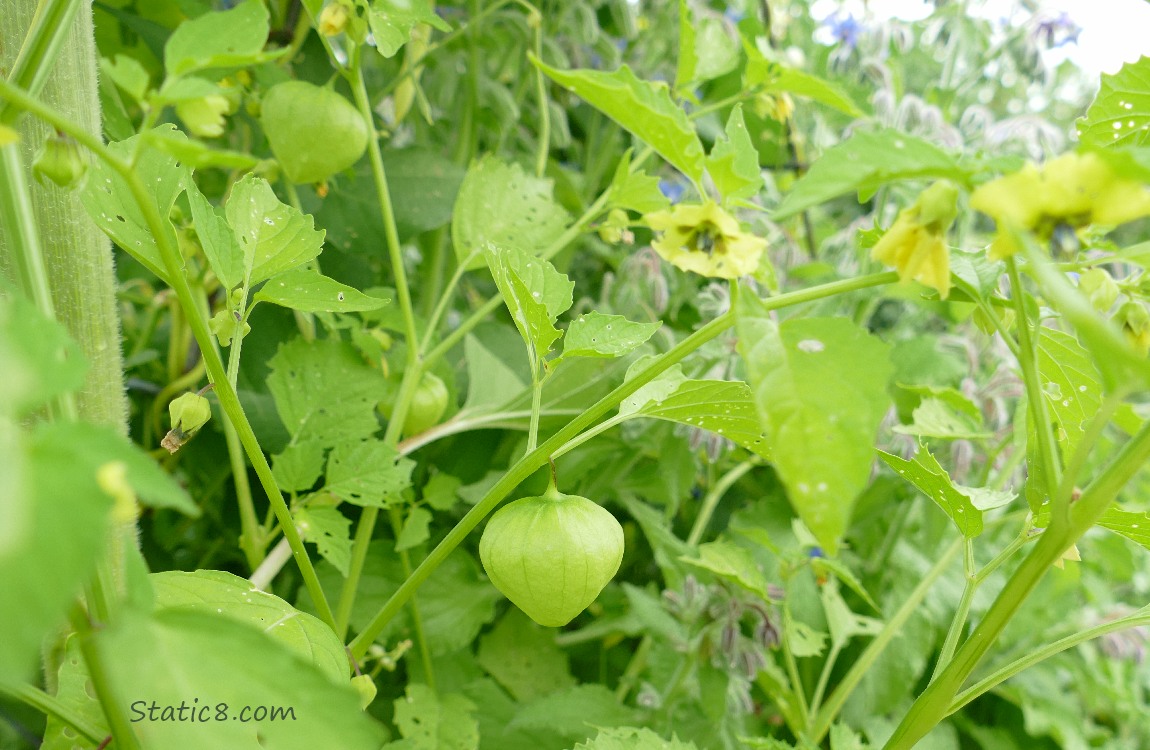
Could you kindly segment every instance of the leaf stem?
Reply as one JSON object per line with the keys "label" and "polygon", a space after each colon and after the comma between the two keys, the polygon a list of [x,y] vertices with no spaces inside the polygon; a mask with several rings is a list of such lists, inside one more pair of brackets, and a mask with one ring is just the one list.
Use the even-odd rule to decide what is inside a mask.
{"label": "leaf stem", "polygon": [[942,647],[931,678],[932,682],[950,662],[966,624],[973,598],[981,580],[976,574],[972,540],[964,537],[964,565],[965,585]]}
{"label": "leaf stem", "polygon": [[89,723],[86,719],[74,712],[55,696],[49,694],[42,690],[27,684],[10,684],[0,683],[0,693],[8,696],[72,728],[92,744],[97,745],[105,738],[98,728]]}
{"label": "leaf stem", "polygon": [[88,616],[77,603],[71,615],[72,626],[76,631],[80,650],[84,660],[95,695],[119,750],[140,750],[140,744],[132,729],[131,724],[113,689],[98,645],[93,640],[94,630]]}
{"label": "leaf stem", "polygon": [[686,541],[687,545],[694,546],[698,544],[720,500],[731,486],[758,464],[758,460],[748,459],[738,464],[721,477],[710,490],[704,498]]}

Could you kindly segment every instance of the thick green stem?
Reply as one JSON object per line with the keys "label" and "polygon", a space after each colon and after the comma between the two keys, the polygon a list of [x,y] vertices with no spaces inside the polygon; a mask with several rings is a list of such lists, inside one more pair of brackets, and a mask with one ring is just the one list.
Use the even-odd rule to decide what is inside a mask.
{"label": "thick green stem", "polygon": [[[350,644],[352,655],[361,659],[375,638],[425,580],[504,498],[523,481],[546,463],[555,450],[595,423],[624,399],[695,350],[733,326],[735,316],[730,311],[707,324],[662,355],[631,379],[617,387],[515,464],[455,526],[396,591]],[[771,310],[894,282],[898,278],[896,273],[886,272],[822,285],[765,299],[763,304]]]}

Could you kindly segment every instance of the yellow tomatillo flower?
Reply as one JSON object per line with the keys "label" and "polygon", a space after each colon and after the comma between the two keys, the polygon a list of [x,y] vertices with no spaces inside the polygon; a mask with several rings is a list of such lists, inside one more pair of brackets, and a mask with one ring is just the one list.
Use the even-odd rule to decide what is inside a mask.
{"label": "yellow tomatillo flower", "polygon": [[957,214],[957,189],[948,182],[938,182],[921,193],[915,203],[901,212],[892,226],[872,249],[872,258],[896,269],[902,281],[915,280],[939,291],[941,298],[946,299],[950,290],[949,253],[945,237]]}
{"label": "yellow tomatillo flower", "polygon": [[1094,153],[1067,153],[1039,167],[1029,163],[1019,171],[988,182],[976,189],[970,198],[972,207],[994,218],[999,228],[999,234],[991,246],[991,258],[997,260],[1013,254],[1019,249],[1012,235],[1005,228],[1033,231],[1043,241],[1048,241],[1059,227],[1078,229],[1092,224],[1117,225],[1150,214],[1150,191],[1138,180],[1120,176],[1108,162]]}
{"label": "yellow tomatillo flower", "polygon": [[672,210],[664,210],[649,214],[644,218],[648,227],[662,234],[652,242],[652,246],[660,256],[680,269],[706,276],[732,279],[752,274],[758,269],[760,260],[767,244],[765,240],[742,230],[737,220],[716,204],[708,201],[702,204],[679,204]]}

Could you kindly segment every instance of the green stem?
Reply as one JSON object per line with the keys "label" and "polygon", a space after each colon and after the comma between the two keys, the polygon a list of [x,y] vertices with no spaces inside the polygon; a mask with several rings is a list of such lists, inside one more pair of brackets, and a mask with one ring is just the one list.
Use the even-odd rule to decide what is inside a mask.
{"label": "green stem", "polygon": [[689,546],[697,545],[703,534],[719,502],[731,486],[759,463],[755,460],[751,459],[742,462],[731,469],[719,479],[704,498],[686,541]]}
{"label": "green stem", "polygon": [[537,447],[541,409],[541,399],[543,380],[539,373],[540,365],[536,360],[534,347],[530,347],[529,355],[531,359],[532,377],[532,403],[528,433],[526,453],[530,454]]}
{"label": "green stem", "polygon": [[[356,106],[373,136],[369,138],[368,149],[388,253],[396,288],[396,294],[403,319],[406,348],[406,363],[397,399],[384,436],[385,445],[394,447],[398,442],[411,400],[424,370],[419,357],[419,342],[393,207],[372,110],[365,83],[358,49],[353,56],[350,78]],[[357,527],[349,573],[342,587],[335,620],[336,632],[342,639],[345,635],[378,514],[376,507],[368,507],[363,510]]]}
{"label": "green stem", "polygon": [[811,711],[807,701],[805,688],[798,670],[797,660],[790,645],[790,634],[792,630],[789,624],[794,621],[788,604],[784,612],[783,641],[781,646],[784,657],[784,664],[789,681],[791,692],[795,700],[795,704],[799,726],[808,727],[810,723]]}
{"label": "green stem", "polygon": [[621,677],[615,692],[615,698],[618,703],[623,704],[646,665],[650,651],[653,645],[653,638],[649,635],[645,635],[628,663]]}
{"label": "green stem", "polygon": [[[79,0],[45,0],[39,3],[28,29],[24,42],[7,76],[7,81],[37,96],[45,84],[70,30],[77,11],[84,4]],[[0,108],[0,124],[12,126],[16,120],[21,110],[6,102]],[[6,8],[5,14],[12,12]]]}
{"label": "green stem", "polygon": [[1060,527],[1053,524],[1040,536],[1036,545],[1005,585],[983,619],[956,655],[952,663],[917,699],[887,744],[884,750],[908,750],[948,714],[952,699],[1052,564],[1094,524],[1128,481],[1150,458],[1150,424],[1146,424],[1123,447],[1117,456],[1083,492],[1078,501],[1071,506],[1069,523]]}
{"label": "green stem", "polygon": [[18,701],[72,728],[94,746],[103,741],[104,737],[98,728],[92,725],[84,718],[73,711],[56,697],[30,685],[22,684],[8,685],[0,682],[0,693]]}
{"label": "green stem", "polygon": [[885,623],[884,627],[858,658],[817,714],[812,740],[817,743],[826,735],[850,695],[893,639],[900,634],[904,625],[916,611],[938,578],[946,571],[954,557],[962,547],[962,540],[958,538],[939,557],[935,564],[892,617]]}
{"label": "green stem", "polygon": [[821,670],[811,702],[810,711],[816,715],[822,703],[829,677],[838,658],[841,652],[842,644],[835,642],[831,646],[830,650]]}
{"label": "green stem", "polygon": [[[555,450],[595,423],[623,400],[699,347],[734,326],[734,314],[727,312],[704,326],[673,347],[632,378],[617,387],[549,438],[536,449],[519,460],[456,525],[394,593],[350,645],[354,658],[362,658],[370,644],[423,582],[505,497],[531,474],[546,463]],[[762,302],[769,311],[893,282],[898,278],[895,272],[886,272],[822,285],[769,298]]]}
{"label": "green stem", "polygon": [[[437,689],[434,669],[422,616],[417,600],[413,598],[409,604],[412,616],[412,620],[420,653],[426,683],[433,691]],[[388,510],[394,538],[398,540],[401,534],[403,525],[399,509],[394,507]],[[405,549],[398,552],[405,577],[410,576],[412,571],[409,552]]]}
{"label": "green stem", "polygon": [[[549,103],[545,76],[541,68],[534,66],[535,70],[535,81],[539,112],[539,119],[538,148],[536,160],[536,176],[542,178],[545,173],[550,147],[550,132],[551,128]],[[529,18],[535,19],[536,23],[534,30],[534,55],[542,61],[542,41],[543,37],[542,18],[538,10],[531,6]]]}
{"label": "green stem", "polygon": [[974,568],[973,542],[968,537],[964,541],[964,563],[965,585],[942,647],[931,678],[935,679],[950,661],[953,655],[966,624],[974,595],[977,590],[980,581]]}
{"label": "green stem", "polygon": [[104,666],[104,661],[97,644],[93,640],[94,630],[86,615],[78,605],[71,615],[72,624],[77,633],[78,642],[95,696],[99,703],[118,750],[140,750],[140,744],[132,729],[130,721],[112,688],[109,676]]}
{"label": "green stem", "polygon": [[[262,541],[262,527],[256,515],[247,472],[247,465],[235,430],[229,420],[225,420],[225,436],[241,523],[240,546],[244,553],[250,570],[256,569],[263,558]],[[246,316],[236,321],[230,343],[227,370],[228,383],[233,389],[237,387]],[[247,306],[247,291],[249,287],[249,278],[244,278],[242,296],[237,305],[237,310],[244,311]]]}
{"label": "green stem", "polygon": [[1068,636],[1046,645],[1002,667],[957,695],[948,710],[948,716],[960,710],[972,701],[1018,673],[1044,660],[1089,640],[1130,628],[1150,626],[1150,607],[1145,607],[1140,610],[1122,618],[1101,624]]}

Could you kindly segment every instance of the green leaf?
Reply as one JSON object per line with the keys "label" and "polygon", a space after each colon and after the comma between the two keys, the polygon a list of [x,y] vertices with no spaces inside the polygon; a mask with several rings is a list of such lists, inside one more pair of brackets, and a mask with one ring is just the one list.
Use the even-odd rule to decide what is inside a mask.
{"label": "green leaf", "polygon": [[479,664],[518,701],[525,702],[574,686],[574,681],[569,672],[567,655],[555,644],[553,631],[541,627],[532,622],[519,609],[511,608],[492,631],[480,638],[478,656]]}
{"label": "green leaf", "polygon": [[281,490],[296,492],[307,490],[314,486],[322,473],[324,464],[324,444],[316,440],[303,440],[289,444],[281,453],[273,456],[273,473]]}
{"label": "green leaf", "polygon": [[400,456],[395,450],[378,439],[339,444],[332,449],[327,465],[325,490],[344,501],[358,505],[385,508],[398,499],[401,491],[411,486],[410,475],[415,465],[414,461]]}
{"label": "green leaf", "polygon": [[429,686],[418,684],[409,684],[406,689],[405,697],[395,700],[395,723],[403,737],[403,741],[390,743],[383,747],[393,750],[477,750],[480,741],[479,724],[474,714],[476,706],[464,696],[457,694],[438,695]]}
{"label": "green leaf", "polygon": [[387,393],[386,380],[381,372],[366,364],[352,345],[333,340],[308,341],[299,338],[281,346],[269,362],[272,372],[267,379],[267,384],[284,425],[295,442],[317,441],[326,446],[368,438],[380,428],[375,414],[375,406]]}
{"label": "green leaf", "polygon": [[212,269],[227,290],[237,288],[244,280],[245,264],[244,253],[235,234],[224,216],[212,206],[192,180],[187,180],[187,193],[197,237]]}
{"label": "green leaf", "polygon": [[784,619],[784,627],[788,647],[794,656],[801,658],[820,656],[824,651],[827,638],[827,633],[815,630],[804,623],[795,620],[788,615]]}
{"label": "green leaf", "polygon": [[214,570],[198,570],[194,572],[172,571],[149,575],[157,610],[192,611],[222,616],[246,624],[263,632],[324,674],[330,681],[339,684],[348,682],[350,670],[343,645],[328,626],[313,616],[299,611],[278,597],[255,588],[249,581],[227,572]]}
{"label": "green leaf", "polygon": [[554,324],[560,314],[571,306],[574,284],[564,275],[555,270],[549,262],[533,257],[518,249],[489,246],[486,251],[487,263],[514,322],[530,351],[532,361],[540,360],[549,352],[552,345],[561,335]]}
{"label": "green leaf", "polygon": [[445,473],[437,473],[429,479],[422,489],[423,499],[431,508],[441,511],[451,510],[458,500],[458,491],[462,483],[459,478]]}
{"label": "green leaf", "polygon": [[791,504],[828,554],[834,555],[847,524],[854,499],[867,485],[873,460],[872,446],[880,423],[891,401],[886,387],[892,371],[888,346],[845,318],[790,319],[779,325],[771,320],[761,301],[752,294],[741,294],[737,305],[737,325],[740,352],[743,356],[775,468],[787,490]]}
{"label": "green leaf", "polygon": [[[466,401],[462,411],[469,412],[482,411],[504,406],[523,393],[527,385],[516,371],[505,359],[489,349],[475,335],[468,335],[464,341],[464,355],[466,360],[469,386]],[[509,331],[509,335],[514,341],[514,333]]]}
{"label": "green leaf", "polygon": [[733,108],[725,129],[726,139],[716,142],[706,161],[707,169],[724,202],[742,200],[755,195],[763,186],[758,154],[751,140],[744,121],[741,104]]}
{"label": "green leaf", "polygon": [[[680,423],[688,426],[713,432],[764,458],[770,459],[768,443],[759,420],[751,389],[747,384],[739,381],[699,380],[686,380],[676,384],[663,395],[655,393],[634,413],[638,415]],[[634,395],[640,397],[643,390]]]}
{"label": "green leaf", "polygon": [[664,739],[650,729],[630,727],[601,729],[595,739],[587,742],[577,744],[574,750],[697,750],[693,743],[680,741],[674,737],[670,740]]}
{"label": "green leaf", "polygon": [[1089,146],[1150,146],[1150,57],[1141,57],[1138,61],[1124,64],[1117,74],[1102,74],[1100,90],[1084,117],[1076,122],[1080,143]]}
{"label": "green leaf", "polygon": [[1127,511],[1112,506],[1106,510],[1098,522],[1098,525],[1127,538],[1150,551],[1150,513]]}
{"label": "green leaf", "polygon": [[661,322],[645,323],[633,322],[620,315],[608,315],[592,311],[583,315],[571,322],[564,336],[564,348],[562,357],[603,357],[608,358],[621,356],[633,351],[649,339],[661,327]]}
{"label": "green leaf", "polygon": [[689,88],[695,77],[695,70],[698,64],[698,58],[693,14],[687,0],[679,0],[678,9],[679,46],[674,87],[677,92],[681,92]]}
{"label": "green leaf", "polygon": [[945,471],[925,446],[921,446],[913,461],[908,461],[892,454],[879,450],[878,454],[885,463],[926,495],[940,507],[954,523],[960,533],[969,540],[981,535],[983,528],[983,519],[982,512],[974,506],[969,496],[959,491]]}
{"label": "green leaf", "polygon": [[629,210],[644,214],[666,209],[670,206],[670,201],[659,188],[659,179],[640,171],[631,172],[631,163],[632,149],[628,149],[620,160],[608,191],[608,207]]}
{"label": "green leaf", "polygon": [[391,300],[369,296],[349,286],[340,283],[311,268],[296,268],[272,277],[253,297],[256,302],[265,301],[292,309],[307,312],[349,312],[375,310],[388,305]]}
{"label": "green leaf", "polygon": [[699,545],[696,551],[698,556],[681,556],[681,560],[689,565],[709,571],[718,577],[740,586],[765,601],[770,600],[769,582],[749,551],[728,541],[721,540]]}
{"label": "green leaf", "polygon": [[310,505],[294,512],[294,517],[297,528],[304,539],[314,543],[321,556],[340,572],[345,578],[348,574],[351,560],[351,541],[349,532],[351,521],[334,507],[323,505]]}
{"label": "green leaf", "polygon": [[447,32],[451,31],[451,27],[435,13],[433,3],[428,0],[373,0],[368,11],[368,21],[378,52],[386,58],[392,57],[410,40],[413,29],[420,23],[425,23],[441,31]]}
{"label": "green leaf", "polygon": [[682,95],[688,95],[692,84],[713,80],[733,70],[739,63],[738,48],[725,30],[723,22],[709,15],[699,18],[695,16],[686,0],[679,0],[679,54],[676,71],[675,90]]}
{"label": "green leaf", "polygon": [[312,218],[279,201],[267,180],[249,174],[233,185],[231,195],[226,205],[227,218],[237,237],[245,259],[245,269],[249,275],[249,284],[253,285],[314,259],[322,252],[324,231],[314,229]]}
{"label": "green leaf", "polygon": [[621,726],[634,723],[639,719],[638,713],[619,702],[612,691],[601,684],[574,685],[538,699],[524,706],[515,716],[508,728],[513,729],[519,728],[554,731],[569,739],[584,740],[598,728]]}
{"label": "green leaf", "polygon": [[701,181],[704,165],[704,150],[693,126],[683,110],[672,101],[669,90],[665,85],[638,79],[626,64],[612,74],[591,70],[576,70],[562,71],[548,66],[532,56],[532,62],[553,80],[579,96],[641,140],[647,143],[661,156],[695,182]]}
{"label": "green leaf", "polygon": [[101,72],[134,100],[139,103],[144,100],[150,85],[150,76],[142,64],[133,57],[122,54],[117,54],[111,59],[105,57],[100,59],[100,68]]}
{"label": "green leaf", "polygon": [[452,239],[458,262],[467,270],[484,267],[483,254],[490,245],[517,247],[531,255],[537,255],[551,245],[563,232],[570,220],[568,213],[554,201],[552,181],[527,175],[519,165],[505,163],[492,156],[488,155],[471,165],[459,189],[452,221]]}
{"label": "green leaf", "polygon": [[981,423],[981,414],[973,415],[965,411],[959,411],[952,407],[953,401],[949,402],[941,398],[928,397],[923,399],[913,412],[913,423],[909,425],[898,425],[893,428],[893,432],[921,437],[929,437],[947,439],[982,439],[991,437],[992,433],[986,431]]}
{"label": "green leaf", "polygon": [[244,67],[275,59],[286,53],[288,48],[266,52],[262,51],[269,35],[269,12],[259,0],[249,0],[227,11],[206,13],[198,18],[180,23],[168,39],[164,49],[164,64],[169,76],[179,76],[200,70],[215,68]]}
{"label": "green leaf", "polygon": [[859,615],[852,611],[841,596],[837,583],[831,581],[819,588],[832,645],[836,650],[840,649],[856,636],[877,636],[882,629],[883,624],[881,620]]}
{"label": "green leaf", "polygon": [[813,164],[809,172],[798,180],[774,213],[773,220],[780,220],[837,197],[857,191],[867,197],[884,184],[909,179],[946,178],[965,183],[968,177],[953,155],[922,139],[895,130],[887,129],[874,132],[859,132],[844,142],[829,149]]}
{"label": "green leaf", "polygon": [[1072,335],[1042,325],[1038,330],[1037,355],[1039,376],[1042,382],[1043,396],[1053,417],[1055,432],[1064,457],[1071,457],[1084,436],[1086,428],[1102,406],[1100,375],[1092,357]]}
{"label": "green leaf", "polygon": [[[345,671],[341,686],[332,683],[326,675],[265,633],[224,615],[180,609],[161,610],[148,616],[129,611],[94,635],[94,647],[107,656],[103,665],[114,698],[133,719],[142,707],[145,719],[133,724],[143,747],[185,750],[214,747],[236,750],[289,750],[329,746],[332,737],[339,737],[339,747],[349,750],[377,750],[383,741],[383,731],[360,708]],[[196,699],[207,702],[209,721],[147,721],[147,710],[153,702],[159,706],[196,705]],[[252,721],[255,706],[290,711],[295,719]],[[225,704],[225,720],[215,720],[220,704]],[[244,707],[250,707],[247,721],[240,720]]]}
{"label": "green leaf", "polygon": [[81,348],[69,335],[63,326],[42,314],[32,302],[20,296],[0,297],[0,383],[4,384],[4,397],[0,401],[0,416],[27,417],[59,395],[77,390],[83,386],[88,367]]}
{"label": "green leaf", "polygon": [[[167,280],[167,273],[154,238],[127,182],[117,173],[100,160],[95,160],[91,167],[88,180],[80,198],[89,215],[100,229],[110,236],[112,240],[161,279]],[[177,197],[191,177],[188,169],[171,156],[153,148],[144,148],[134,162],[134,171],[146,187],[148,198],[152,199],[163,223],[163,229],[171,246],[176,247],[176,235],[168,217]],[[110,152],[126,161],[133,159],[140,135],[107,146]],[[156,132],[166,132],[165,138],[187,139],[171,125],[161,125]]]}
{"label": "green leaf", "polygon": [[836,84],[813,74],[779,65],[766,60],[759,51],[748,42],[744,42],[744,49],[748,55],[748,63],[744,78],[747,87],[762,85],[764,94],[786,93],[810,99],[833,108],[853,118],[860,118],[866,116],[849,94]]}
{"label": "green leaf", "polygon": [[991,261],[986,252],[966,252],[951,247],[950,256],[950,268],[952,277],[959,279],[958,286],[967,292],[974,291],[975,298],[988,299],[996,288],[1004,272],[1004,264],[1000,261]]}
{"label": "green leaf", "polygon": [[413,548],[425,542],[430,537],[429,528],[430,523],[433,519],[431,512],[424,508],[417,507],[412,509],[407,518],[396,541],[395,551],[398,552]]}

